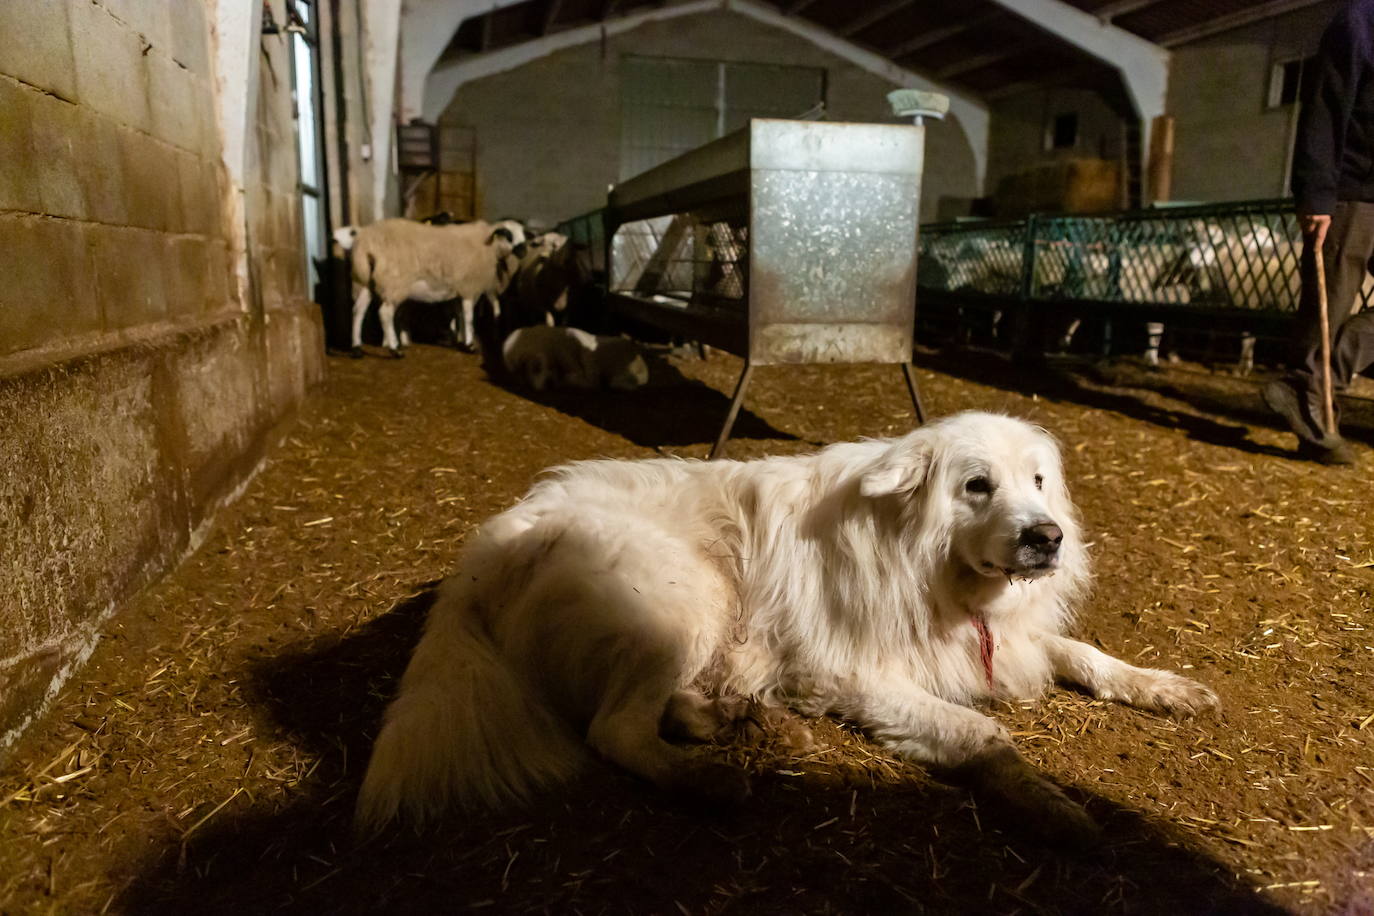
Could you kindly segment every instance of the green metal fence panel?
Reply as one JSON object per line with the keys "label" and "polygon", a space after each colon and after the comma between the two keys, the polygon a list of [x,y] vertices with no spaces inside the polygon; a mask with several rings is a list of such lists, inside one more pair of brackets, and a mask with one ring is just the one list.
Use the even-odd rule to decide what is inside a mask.
{"label": "green metal fence panel", "polygon": [[[1301,236],[1290,200],[1270,200],[1201,206],[1167,207],[1096,217],[1037,215],[1021,221],[964,221],[923,226],[918,284],[921,289],[1033,300],[1127,303],[1283,312],[1296,311],[1300,290]],[[1374,283],[1367,283],[1360,297],[1365,307],[1374,293]]]}
{"label": "green metal fence panel", "polygon": [[556,231],[566,235],[571,242],[588,248],[592,270],[604,275],[606,267],[606,243],[603,218],[604,210],[599,209],[566,220],[558,224]]}

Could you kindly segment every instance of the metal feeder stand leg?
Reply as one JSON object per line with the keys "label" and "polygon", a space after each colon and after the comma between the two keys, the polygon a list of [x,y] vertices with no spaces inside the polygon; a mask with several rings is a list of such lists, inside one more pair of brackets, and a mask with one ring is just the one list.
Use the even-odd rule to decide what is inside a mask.
{"label": "metal feeder stand leg", "polygon": [[751,362],[746,361],[744,368],[738,380],[728,413],[720,432],[717,440],[709,455],[707,460],[713,460],[724,455],[725,446],[741,406],[743,397],[753,370],[753,366]]}
{"label": "metal feeder stand leg", "polygon": [[905,379],[914,408],[918,425],[925,425],[925,413],[920,396],[918,385],[913,365],[909,363],[902,363],[901,365]]}

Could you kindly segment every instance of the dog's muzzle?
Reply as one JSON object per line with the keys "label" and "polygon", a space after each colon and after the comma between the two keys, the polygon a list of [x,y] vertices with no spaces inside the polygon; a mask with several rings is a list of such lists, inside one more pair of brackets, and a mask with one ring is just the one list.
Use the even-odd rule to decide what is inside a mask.
{"label": "dog's muzzle", "polygon": [[1051,569],[1057,564],[1059,551],[1063,538],[1063,530],[1051,521],[1044,521],[1021,529],[1016,548],[1016,558],[1020,566],[1027,569]]}

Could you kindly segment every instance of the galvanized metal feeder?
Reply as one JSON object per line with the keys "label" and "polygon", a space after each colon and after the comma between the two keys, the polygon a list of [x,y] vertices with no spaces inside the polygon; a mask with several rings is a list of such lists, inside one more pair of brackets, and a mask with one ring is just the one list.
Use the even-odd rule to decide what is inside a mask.
{"label": "galvanized metal feeder", "polygon": [[948,100],[923,92],[919,111],[904,103],[899,115],[919,115],[912,126],[754,119],[745,128],[667,162],[612,189],[605,214],[611,307],[624,315],[743,357],[745,363],[711,458],[722,455],[755,366],[827,363],[880,363],[901,365],[919,423],[925,419],[912,364],[920,190],[924,151],[923,117],[940,116]]}

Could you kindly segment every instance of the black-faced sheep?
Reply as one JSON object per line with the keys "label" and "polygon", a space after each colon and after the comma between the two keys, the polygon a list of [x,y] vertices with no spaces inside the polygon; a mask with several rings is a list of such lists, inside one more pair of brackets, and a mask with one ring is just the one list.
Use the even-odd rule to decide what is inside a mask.
{"label": "black-faced sheep", "polygon": [[406,299],[430,302],[461,300],[463,347],[473,348],[473,310],[478,297],[488,294],[499,311],[499,290],[506,281],[507,260],[525,240],[522,227],[513,221],[493,225],[483,221],[446,225],[431,225],[404,219],[386,219],[364,227],[343,227],[335,232],[335,240],[347,251],[351,251],[353,279],[361,288],[353,307],[352,346],[355,355],[361,355],[361,326],[374,293],[378,298],[384,346],[396,356],[402,355],[395,325],[395,309]]}

